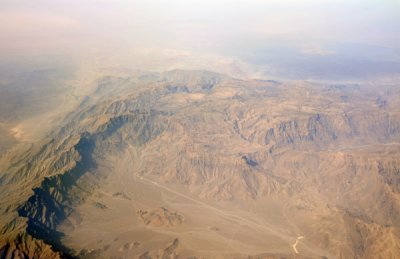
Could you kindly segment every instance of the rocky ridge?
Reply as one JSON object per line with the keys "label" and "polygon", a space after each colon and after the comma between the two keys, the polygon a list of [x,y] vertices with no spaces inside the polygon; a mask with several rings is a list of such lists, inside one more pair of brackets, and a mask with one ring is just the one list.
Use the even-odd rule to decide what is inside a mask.
{"label": "rocky ridge", "polygon": [[[214,73],[201,71],[197,72],[174,71],[139,80],[107,78],[89,99],[84,100],[79,109],[68,116],[64,127],[54,131],[50,138],[17,154],[8,154],[2,158],[0,183],[8,188],[1,191],[2,236],[0,254],[6,258],[18,255],[67,257],[75,254],[60,242],[61,232],[56,228],[108,175],[98,175],[96,167],[108,153],[125,152],[131,145],[143,153],[141,164],[134,168],[137,173],[164,183],[171,183],[189,186],[194,194],[205,200],[249,200],[283,196],[298,199],[297,218],[315,216],[318,220],[310,228],[309,238],[320,247],[342,257],[366,257],[373,255],[389,258],[400,254],[398,231],[400,227],[399,164],[400,115],[396,94],[382,94],[378,102],[372,90],[307,84],[282,84],[274,82],[236,80]],[[339,231],[344,233],[343,237],[333,237],[331,225],[320,223],[329,215],[339,218]],[[113,95],[109,92],[115,80],[121,82]],[[321,241],[320,233],[326,233],[326,238]],[[314,229],[321,229],[316,235],[311,234]]]}

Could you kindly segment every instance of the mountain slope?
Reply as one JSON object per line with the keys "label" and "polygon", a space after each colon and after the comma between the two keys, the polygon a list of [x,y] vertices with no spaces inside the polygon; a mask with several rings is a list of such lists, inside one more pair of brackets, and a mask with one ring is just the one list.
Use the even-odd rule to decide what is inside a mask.
{"label": "mountain slope", "polygon": [[[1,158],[1,255],[7,257],[14,253],[46,256],[54,250],[54,256],[103,257],[119,256],[144,258],[162,256],[243,258],[249,256],[265,258],[301,256],[315,258],[327,257],[396,258],[400,253],[400,196],[399,192],[400,148],[400,112],[399,91],[394,87],[386,86],[380,89],[351,85],[322,85],[303,82],[281,83],[272,81],[238,80],[213,72],[176,70],[159,74],[147,74],[136,77],[108,77],[101,81],[92,95],[84,99],[78,108],[67,116],[62,127],[53,131],[48,138],[22,151],[11,152]],[[152,224],[142,219],[144,212],[150,212]],[[172,215],[179,215],[179,224],[163,224],[159,222],[175,222]]]}

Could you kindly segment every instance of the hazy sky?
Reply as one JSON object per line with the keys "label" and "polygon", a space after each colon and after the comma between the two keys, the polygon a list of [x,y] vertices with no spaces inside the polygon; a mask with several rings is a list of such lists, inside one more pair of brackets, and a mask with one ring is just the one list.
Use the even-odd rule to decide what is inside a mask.
{"label": "hazy sky", "polygon": [[[226,65],[230,73],[250,73],[250,71],[261,74],[279,76],[285,71],[293,77],[325,77],[326,72],[337,69],[335,65],[354,61],[360,65],[366,60],[370,69],[360,74],[383,67],[385,72],[389,66],[396,72],[400,59],[400,0],[300,0],[224,0],[165,1],[93,0],[89,1],[25,0],[1,0],[0,5],[0,56],[56,55],[79,56],[119,63],[131,61],[132,65],[141,66],[145,69],[167,69],[180,66],[194,68],[211,68],[223,70]],[[339,68],[349,74],[360,72],[350,71],[352,66]],[[327,69],[319,71],[321,64]],[[305,67],[304,63],[311,64],[310,68]]]}

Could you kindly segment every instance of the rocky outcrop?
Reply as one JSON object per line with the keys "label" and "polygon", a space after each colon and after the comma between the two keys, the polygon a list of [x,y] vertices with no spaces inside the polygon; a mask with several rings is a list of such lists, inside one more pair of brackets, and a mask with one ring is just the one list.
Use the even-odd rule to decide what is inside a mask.
{"label": "rocky outcrop", "polygon": [[161,208],[157,208],[150,211],[145,210],[141,210],[137,211],[137,213],[142,221],[146,225],[157,227],[172,227],[176,226],[180,224],[184,221],[184,217],[178,213],[176,212],[172,212],[166,208],[160,207]]}
{"label": "rocky outcrop", "polygon": [[139,256],[139,259],[148,259],[155,258],[170,259],[174,259],[178,258],[178,254],[176,250],[178,249],[179,245],[179,241],[180,240],[176,239],[170,245],[163,249],[161,249],[158,251],[148,251]]}
{"label": "rocky outcrop", "polygon": [[63,258],[68,258],[69,256],[60,252],[54,250],[54,248],[50,246],[41,240],[34,238],[28,234],[24,233],[24,234],[19,235],[12,240],[8,242],[0,248],[0,258],[8,259],[15,258],[52,258],[56,259]]}
{"label": "rocky outcrop", "polygon": [[[134,161],[130,161],[129,169],[146,179],[164,184],[184,185],[197,198],[205,200],[242,202],[281,197],[295,201],[297,212],[307,218],[319,220],[318,224],[310,227],[313,231],[326,237],[322,242],[320,236],[311,237],[312,242],[338,256],[362,257],[370,255],[392,256],[396,254],[400,217],[399,191],[400,187],[398,149],[390,147],[392,141],[396,148],[400,139],[400,116],[398,104],[389,96],[383,96],[379,99],[359,88],[326,87],[305,84],[293,85],[259,81],[239,81],[214,73],[202,71],[186,72],[178,70],[149,76],[133,85],[132,79],[115,79],[119,86],[111,90],[113,79],[107,77],[95,92],[93,98],[85,98],[77,110],[68,115],[64,125],[52,133],[48,139],[17,154],[8,154],[1,159],[7,161],[7,166],[1,165],[0,183],[11,187],[1,191],[2,235],[0,255],[4,257],[20,256],[59,257],[74,253],[62,244],[60,240],[63,234],[57,228],[71,213],[77,205],[81,204],[106,177],[98,172],[96,165],[110,154],[124,154],[134,149],[137,153]],[[172,227],[183,223],[183,216],[164,208],[151,210],[139,210],[138,215],[145,225],[156,227]],[[332,237],[334,230],[329,215],[310,214],[321,210],[335,213],[340,219],[335,225],[346,238]],[[176,240],[161,253],[168,258],[176,256],[179,242]],[[114,195],[130,202],[132,198],[121,192]],[[107,211],[108,206],[96,202],[95,207]],[[152,252],[142,254],[143,259],[151,256]],[[382,251],[385,243],[391,252]],[[273,254],[263,254],[265,258],[277,256]]]}

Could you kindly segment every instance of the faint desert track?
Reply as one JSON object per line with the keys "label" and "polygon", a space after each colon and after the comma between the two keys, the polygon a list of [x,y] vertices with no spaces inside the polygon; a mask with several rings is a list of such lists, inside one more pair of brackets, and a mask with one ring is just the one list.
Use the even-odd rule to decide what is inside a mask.
{"label": "faint desert track", "polygon": [[[297,237],[290,236],[275,229],[273,227],[258,223],[258,222],[239,215],[233,214],[210,205],[202,201],[185,194],[177,191],[146,177],[136,174],[132,173],[128,175],[135,181],[145,182],[148,184],[171,193],[200,205],[204,208],[212,211],[218,215],[228,220],[236,222],[239,225],[245,225],[252,228],[256,230],[262,229],[286,242],[292,249],[295,254],[299,253],[297,246],[300,240],[305,238],[301,235]],[[132,164],[132,168],[140,167],[141,160],[136,160],[139,165],[135,164],[134,153],[137,157],[139,155],[136,149],[130,145],[128,145],[129,158]],[[326,254],[318,249],[315,249],[315,247],[311,247],[305,243],[302,243],[302,246],[308,250],[320,255],[325,256]],[[295,225],[291,219],[287,217],[286,212],[284,215],[289,224],[293,227],[298,231],[299,231],[298,227]],[[295,243],[292,243],[295,238]],[[232,238],[236,235],[234,234]],[[226,244],[229,246],[231,244]]]}
{"label": "faint desert track", "polygon": [[298,254],[299,253],[297,249],[297,246],[300,240],[304,238],[303,236],[298,236],[300,237],[297,237],[296,241],[292,246],[293,249],[296,254]]}
{"label": "faint desert track", "polygon": [[[288,245],[292,245],[289,240],[293,240],[293,237],[282,233],[270,227],[263,224],[260,224],[247,218],[234,214],[225,211],[210,205],[202,201],[196,199],[187,195],[172,189],[166,186],[145,177],[135,174],[131,174],[132,180],[135,181],[134,177],[140,180],[138,181],[146,182],[152,185],[186,199],[198,204],[205,208],[209,209],[218,215],[232,221],[236,221],[238,225],[246,225],[252,227],[257,230],[263,229],[272,234],[288,242]],[[129,145],[128,150],[130,155],[132,166],[135,166],[133,156]]]}
{"label": "faint desert track", "polygon": [[[194,202],[208,209],[213,211],[220,216],[233,221],[237,222],[238,225],[243,225],[244,222],[248,226],[252,227],[256,229],[263,229],[272,234],[286,241],[290,244],[288,240],[293,240],[293,237],[287,235],[279,232],[276,230],[269,227],[265,225],[260,224],[238,215],[232,214],[217,208],[195,199],[191,197],[176,191],[170,188],[160,184],[145,177],[132,174],[133,177],[136,177],[143,181],[147,182],[169,192],[189,200]],[[298,236],[295,243],[291,245],[295,254],[298,254],[297,246],[300,240],[304,238],[303,236]]]}
{"label": "faint desert track", "polygon": [[361,145],[348,147],[344,147],[329,149],[327,149],[327,151],[336,152],[351,150],[361,149],[365,149],[373,147],[382,146],[396,146],[400,145],[400,143],[398,142],[389,142],[391,143],[387,143],[371,144]]}

